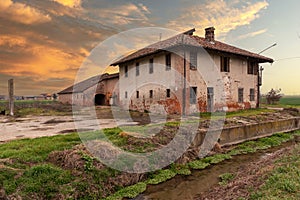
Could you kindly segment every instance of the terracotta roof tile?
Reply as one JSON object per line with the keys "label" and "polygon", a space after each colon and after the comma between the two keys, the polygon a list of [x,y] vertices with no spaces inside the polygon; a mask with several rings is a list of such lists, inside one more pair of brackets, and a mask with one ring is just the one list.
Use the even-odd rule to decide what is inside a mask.
{"label": "terracotta roof tile", "polygon": [[172,47],[178,46],[183,44],[187,45],[196,46],[201,46],[205,49],[208,50],[224,52],[256,59],[261,63],[266,62],[273,62],[273,59],[245,50],[236,47],[217,41],[212,42],[206,41],[206,39],[198,36],[192,35],[179,34],[175,36],[165,40],[155,43],[137,51],[111,64],[113,66],[114,66],[143,57],[148,55],[157,53],[168,49]]}
{"label": "terracotta roof tile", "polygon": [[80,93],[95,85],[104,80],[115,78],[119,77],[119,73],[114,73],[116,74],[104,74],[95,76],[80,82],[65,89],[58,93],[59,94],[67,94],[76,93]]}

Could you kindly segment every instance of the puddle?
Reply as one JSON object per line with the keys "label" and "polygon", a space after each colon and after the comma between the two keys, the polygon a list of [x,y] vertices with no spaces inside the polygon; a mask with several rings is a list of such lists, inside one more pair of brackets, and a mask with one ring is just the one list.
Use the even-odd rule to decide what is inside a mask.
{"label": "puddle", "polygon": [[147,190],[142,194],[135,198],[135,200],[166,200],[189,199],[194,199],[194,197],[210,189],[219,183],[219,175],[226,173],[236,173],[239,169],[247,168],[249,164],[258,161],[263,157],[276,151],[282,148],[292,145],[292,142],[288,142],[276,147],[265,150],[261,150],[255,153],[243,155],[233,156],[233,158],[229,160],[224,161],[220,163],[209,167],[203,170],[197,170],[193,171],[191,175],[187,176],[182,176],[178,175],[172,179],[160,184],[156,185],[151,185],[147,186]]}

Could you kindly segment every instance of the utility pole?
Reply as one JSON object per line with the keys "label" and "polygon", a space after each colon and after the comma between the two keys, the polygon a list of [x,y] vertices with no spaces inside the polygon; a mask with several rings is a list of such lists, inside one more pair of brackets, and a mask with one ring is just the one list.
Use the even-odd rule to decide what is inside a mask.
{"label": "utility pole", "polygon": [[14,114],[14,83],[13,79],[9,79],[11,80],[8,80],[8,85],[9,101],[9,113],[12,117]]}
{"label": "utility pole", "polygon": [[[258,66],[257,71],[257,102],[256,107],[259,108],[260,106],[260,95],[261,97],[260,87],[262,84],[262,77],[264,68],[262,66]],[[277,43],[275,43],[270,46],[259,52],[258,54],[260,54],[264,52],[277,45]]]}

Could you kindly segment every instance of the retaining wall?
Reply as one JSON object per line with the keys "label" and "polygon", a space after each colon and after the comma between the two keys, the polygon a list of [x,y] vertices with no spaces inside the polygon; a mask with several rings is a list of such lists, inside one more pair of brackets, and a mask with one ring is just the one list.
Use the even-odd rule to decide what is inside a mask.
{"label": "retaining wall", "polygon": [[295,117],[293,118],[276,120],[252,124],[247,124],[240,126],[226,127],[220,132],[220,130],[211,131],[207,133],[203,130],[198,133],[194,139],[193,146],[200,146],[203,142],[206,134],[211,134],[211,135],[215,134],[217,135],[220,134],[219,139],[218,141],[221,146],[236,144],[250,140],[254,140],[260,138],[270,136],[277,133],[288,132],[298,130],[300,129],[300,117]]}

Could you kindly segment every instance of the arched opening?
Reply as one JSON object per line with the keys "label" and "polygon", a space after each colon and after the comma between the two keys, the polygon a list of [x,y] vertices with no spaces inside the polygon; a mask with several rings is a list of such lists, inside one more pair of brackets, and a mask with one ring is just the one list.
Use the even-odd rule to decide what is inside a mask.
{"label": "arched opening", "polygon": [[95,105],[106,105],[105,99],[105,95],[103,94],[96,94],[95,97]]}

